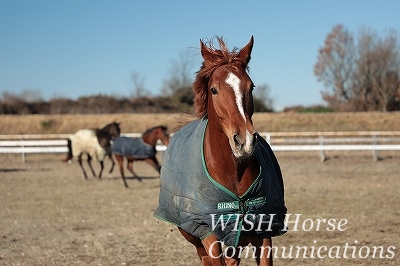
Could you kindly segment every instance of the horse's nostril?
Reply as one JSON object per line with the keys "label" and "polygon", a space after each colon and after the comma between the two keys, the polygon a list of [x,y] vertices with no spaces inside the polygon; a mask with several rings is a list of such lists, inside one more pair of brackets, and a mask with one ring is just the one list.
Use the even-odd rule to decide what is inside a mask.
{"label": "horse's nostril", "polygon": [[233,137],[235,145],[237,149],[241,149],[242,145],[240,139],[240,137],[239,136],[235,134]]}

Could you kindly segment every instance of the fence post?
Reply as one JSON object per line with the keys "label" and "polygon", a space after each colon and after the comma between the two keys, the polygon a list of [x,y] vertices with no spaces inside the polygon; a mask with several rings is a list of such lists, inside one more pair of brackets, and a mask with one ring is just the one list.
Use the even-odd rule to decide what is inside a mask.
{"label": "fence post", "polygon": [[325,153],[324,148],[323,150],[324,142],[324,136],[319,136],[319,143],[321,148],[320,151],[320,158],[321,162],[324,162],[326,160]]}
{"label": "fence post", "polygon": [[267,142],[267,143],[271,145],[271,138],[270,133],[266,133],[265,137]]}
{"label": "fence post", "polygon": [[22,134],[21,137],[21,146],[22,150],[21,152],[22,162],[25,163],[26,161],[26,156],[24,152],[24,138]]}
{"label": "fence post", "polygon": [[[376,161],[378,161],[379,155],[379,153],[377,149],[376,148],[372,150],[373,159]],[[373,145],[377,145],[377,136],[375,132],[372,136],[373,140]]]}

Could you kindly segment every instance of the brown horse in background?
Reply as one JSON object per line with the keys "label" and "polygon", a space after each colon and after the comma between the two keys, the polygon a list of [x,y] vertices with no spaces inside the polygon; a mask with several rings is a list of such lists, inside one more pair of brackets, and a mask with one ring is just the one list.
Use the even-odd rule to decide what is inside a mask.
{"label": "brown horse in background", "polygon": [[[203,265],[238,265],[240,261],[240,250],[252,244],[257,265],[272,265],[272,237],[286,233],[284,222],[286,211],[284,204],[284,190],[282,176],[278,162],[267,142],[257,133],[253,126],[252,117],[254,111],[252,93],[254,85],[247,72],[248,65],[253,45],[253,38],[241,49],[228,50],[222,38],[217,38],[221,49],[214,49],[211,42],[209,46],[200,41],[201,53],[204,60],[193,85],[195,97],[195,107],[198,120],[191,122],[175,132],[166,151],[160,177],[161,181],[159,205],[155,213],[156,217],[177,225],[183,236],[194,245]],[[219,217],[226,227],[216,227],[214,217]],[[252,225],[258,226],[262,222],[261,230],[256,230]],[[229,246],[228,252],[223,252],[223,246]],[[239,224],[237,231],[233,230]]]}
{"label": "brown horse in background", "polygon": [[92,166],[91,162],[94,157],[99,162],[101,168],[99,173],[98,178],[101,178],[104,167],[104,160],[107,155],[111,159],[112,165],[109,172],[112,173],[115,163],[112,157],[111,148],[111,144],[112,140],[119,136],[121,131],[120,124],[116,122],[113,122],[100,129],[83,129],[79,130],[68,139],[68,153],[67,157],[62,161],[66,162],[70,162],[74,157],[78,157],[77,158],[86,180],[88,178],[85,170],[82,163],[82,158],[83,154],[87,154],[87,161],[91,171],[94,177],[96,177],[96,174]]}
{"label": "brown horse in background", "polygon": [[123,164],[124,156],[127,160],[127,168],[133,175],[133,176],[141,181],[141,178],[134,172],[133,167],[133,162],[141,160],[149,164],[155,168],[159,173],[161,166],[156,157],[156,145],[158,140],[161,140],[162,143],[167,146],[169,142],[169,135],[168,130],[166,126],[160,125],[146,130],[141,137],[136,138],[126,137],[120,137],[116,138],[113,142],[112,148],[112,152],[114,156],[118,163],[120,171],[125,187],[128,188],[128,185],[124,173]]}

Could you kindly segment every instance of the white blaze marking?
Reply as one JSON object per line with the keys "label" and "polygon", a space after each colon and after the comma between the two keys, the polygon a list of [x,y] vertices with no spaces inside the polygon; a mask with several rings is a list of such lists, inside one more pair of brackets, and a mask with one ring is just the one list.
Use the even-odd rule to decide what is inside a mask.
{"label": "white blaze marking", "polygon": [[246,121],[245,114],[244,116],[243,101],[243,96],[240,91],[240,80],[235,74],[231,73],[230,72],[225,81],[225,83],[226,83],[231,86],[235,94],[236,102],[238,109],[245,121]]}

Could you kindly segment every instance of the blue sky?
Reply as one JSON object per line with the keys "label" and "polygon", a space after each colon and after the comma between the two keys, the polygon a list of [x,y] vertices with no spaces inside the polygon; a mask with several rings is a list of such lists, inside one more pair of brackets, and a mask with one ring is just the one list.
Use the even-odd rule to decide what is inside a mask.
{"label": "blue sky", "polygon": [[44,99],[61,96],[75,99],[80,96],[101,94],[129,96],[133,93],[132,73],[139,74],[147,91],[154,95],[160,94],[163,83],[170,75],[173,61],[179,61],[180,55],[188,55],[193,61],[192,78],[200,66],[199,40],[217,35],[224,37],[230,48],[244,46],[254,34],[255,41],[250,66],[250,75],[256,85],[268,84],[276,110],[295,105],[310,105],[324,103],[320,92],[325,88],[317,80],[313,73],[313,67],[317,59],[318,49],[322,46],[327,35],[335,25],[342,24],[355,35],[361,27],[371,28],[381,34],[400,27],[400,0],[349,0],[325,1],[319,0],[293,1],[208,1],[177,1],[133,0],[129,1],[75,0],[44,1],[0,0],[0,93],[9,92],[17,94],[24,90],[39,90]]}

